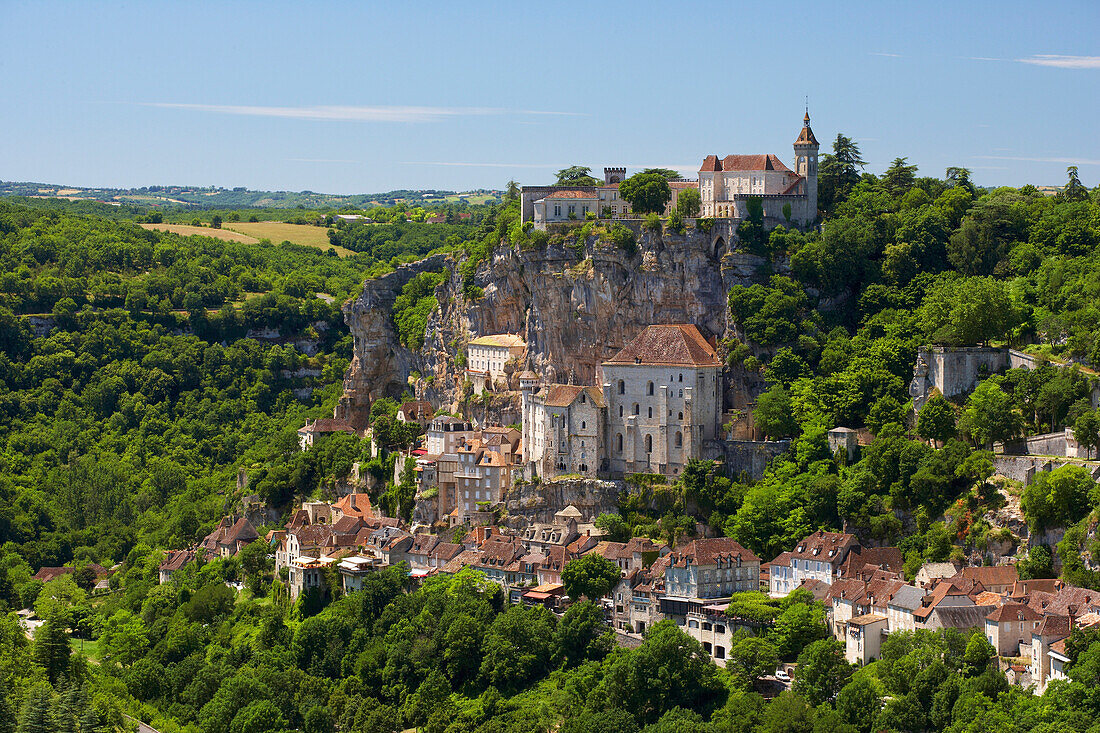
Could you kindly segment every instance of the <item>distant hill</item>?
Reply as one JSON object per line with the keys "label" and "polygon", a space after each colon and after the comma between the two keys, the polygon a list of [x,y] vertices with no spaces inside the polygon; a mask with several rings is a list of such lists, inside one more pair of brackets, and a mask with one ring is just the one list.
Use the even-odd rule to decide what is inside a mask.
{"label": "distant hill", "polygon": [[280,208],[337,209],[362,209],[377,206],[389,206],[402,201],[417,205],[468,204],[492,203],[500,200],[502,191],[481,190],[462,192],[431,190],[395,190],[384,193],[345,195],[327,194],[310,191],[254,191],[241,187],[230,189],[218,187],[156,186],[129,189],[109,188],[89,188],[30,182],[0,181],[0,196],[25,196],[38,198],[95,201],[117,205],[125,204],[154,207],[201,209]]}

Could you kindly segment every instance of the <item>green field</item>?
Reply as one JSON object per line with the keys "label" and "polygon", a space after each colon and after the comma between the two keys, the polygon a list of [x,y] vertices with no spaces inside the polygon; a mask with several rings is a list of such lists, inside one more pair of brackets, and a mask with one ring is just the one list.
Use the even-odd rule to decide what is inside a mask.
{"label": "green field", "polygon": [[344,257],[354,255],[352,251],[342,247],[334,247],[329,240],[326,228],[309,225],[293,224],[283,222],[266,221],[262,222],[228,222],[223,224],[223,228],[249,236],[255,240],[266,238],[275,243],[286,241],[296,244],[314,247],[325,250],[333,246],[339,256]]}

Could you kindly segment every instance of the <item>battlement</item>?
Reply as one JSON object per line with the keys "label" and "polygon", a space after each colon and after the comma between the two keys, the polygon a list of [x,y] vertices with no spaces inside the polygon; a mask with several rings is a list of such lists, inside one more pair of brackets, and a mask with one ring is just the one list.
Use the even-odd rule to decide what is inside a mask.
{"label": "battlement", "polygon": [[604,167],[604,181],[605,185],[611,185],[623,182],[626,178],[626,167]]}

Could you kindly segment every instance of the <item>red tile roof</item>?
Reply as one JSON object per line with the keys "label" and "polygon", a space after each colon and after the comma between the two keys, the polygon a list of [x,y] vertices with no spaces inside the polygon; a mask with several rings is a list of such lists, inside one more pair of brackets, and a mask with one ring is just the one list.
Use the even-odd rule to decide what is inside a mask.
{"label": "red tile roof", "polygon": [[742,563],[760,563],[760,558],[739,544],[736,540],[726,537],[695,540],[684,547],[672,552],[672,563],[677,567],[684,567],[690,562],[697,565],[713,565],[719,560],[727,560],[740,559]]}
{"label": "red tile roof", "polygon": [[545,405],[556,407],[569,407],[584,393],[588,399],[591,399],[596,407],[603,407],[603,394],[599,388],[592,386],[583,386],[552,384],[545,387]]}
{"label": "red tile roof", "polygon": [[1004,604],[987,615],[986,619],[997,623],[1021,621],[1038,621],[1043,617],[1033,610],[1022,604],[1009,602]]}
{"label": "red tile roof", "polygon": [[346,421],[329,418],[320,418],[298,430],[301,432],[322,433],[343,432],[351,434],[356,434],[356,430]]}
{"label": "red tile roof", "polygon": [[699,172],[732,171],[776,171],[793,173],[775,154],[742,154],[740,155],[728,155],[720,160],[714,155],[706,156]]}
{"label": "red tile roof", "polygon": [[722,365],[714,349],[701,334],[696,326],[691,324],[655,324],[647,327],[605,364],[642,364],[699,367],[715,367]]}
{"label": "red tile roof", "polygon": [[177,551],[169,551],[159,567],[159,570],[172,572],[182,568],[194,558],[194,552],[191,550],[179,550]]}
{"label": "red tile roof", "polygon": [[999,585],[1011,586],[1019,579],[1016,567],[1012,565],[995,566],[963,567],[956,576],[979,582],[987,588]]}
{"label": "red tile roof", "polygon": [[596,199],[597,195],[593,192],[577,190],[565,190],[561,191],[557,191],[545,197],[549,199]]}

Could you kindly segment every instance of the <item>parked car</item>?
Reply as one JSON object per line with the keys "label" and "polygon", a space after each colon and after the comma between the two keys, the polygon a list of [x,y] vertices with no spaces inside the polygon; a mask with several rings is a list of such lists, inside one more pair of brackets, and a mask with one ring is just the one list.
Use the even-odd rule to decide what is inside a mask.
{"label": "parked car", "polygon": [[783,669],[781,668],[776,670],[775,675],[774,675],[777,680],[784,683],[789,683],[791,679],[788,673]]}

